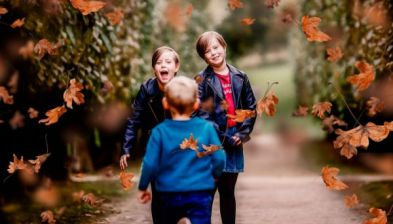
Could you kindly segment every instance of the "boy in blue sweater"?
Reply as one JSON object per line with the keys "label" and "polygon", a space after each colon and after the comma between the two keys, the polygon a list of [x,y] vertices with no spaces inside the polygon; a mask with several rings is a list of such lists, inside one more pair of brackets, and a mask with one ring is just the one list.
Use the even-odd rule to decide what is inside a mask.
{"label": "boy in blue sweater", "polygon": [[211,218],[212,192],[215,188],[215,180],[221,173],[224,167],[226,158],[225,152],[220,147],[221,143],[212,124],[198,117],[191,118],[191,114],[198,108],[199,104],[197,93],[197,85],[194,80],[184,77],[175,77],[166,85],[163,107],[171,112],[172,119],[167,119],[153,129],[146,148],[146,153],[142,164],[138,198],[141,203],[148,203],[151,199],[151,194],[147,189],[151,180],[155,184],[159,205],[159,223],[170,224],[176,224],[182,217],[186,217],[194,224],[211,224]]}

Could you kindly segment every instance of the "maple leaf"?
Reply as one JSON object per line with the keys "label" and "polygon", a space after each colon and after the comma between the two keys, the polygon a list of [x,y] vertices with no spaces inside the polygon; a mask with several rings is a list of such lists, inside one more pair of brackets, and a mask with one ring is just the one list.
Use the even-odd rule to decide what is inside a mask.
{"label": "maple leaf", "polygon": [[325,166],[326,167],[323,167],[321,171],[322,175],[322,178],[328,189],[333,190],[331,189],[338,190],[342,190],[348,188],[348,186],[344,183],[336,178],[336,177],[340,170],[338,168]]}
{"label": "maple leaf", "polygon": [[63,45],[61,40],[55,44],[50,43],[47,39],[42,39],[35,45],[34,50],[34,51],[37,55],[38,59],[42,59],[46,53],[53,56],[54,55],[58,55],[58,49]]}
{"label": "maple leaf", "polygon": [[377,112],[382,112],[384,108],[384,102],[382,102],[379,98],[375,97],[370,97],[370,98],[366,103],[366,104],[368,108],[368,116],[372,117],[376,115]]}
{"label": "maple leaf", "polygon": [[52,211],[51,210],[47,210],[43,212],[40,215],[42,220],[40,221],[42,222],[46,222],[50,224],[56,223],[56,220],[54,219],[54,215]]}
{"label": "maple leaf", "polygon": [[324,119],[325,117],[325,112],[330,113],[331,111],[332,104],[330,102],[327,101],[323,102],[317,103],[312,106],[312,113],[314,116],[318,116],[319,118]]}
{"label": "maple leaf", "polygon": [[70,85],[65,91],[63,95],[64,100],[66,103],[67,107],[73,109],[72,104],[73,100],[77,105],[83,104],[85,102],[83,93],[79,92],[83,89],[83,85],[82,84],[77,82],[75,79],[71,79],[70,81]]}
{"label": "maple leaf", "polygon": [[201,151],[196,150],[197,157],[200,158],[204,157],[205,156],[209,155],[222,148],[222,146],[220,145],[211,145],[207,146],[203,144],[202,143],[202,148],[205,150]]}
{"label": "maple leaf", "polygon": [[327,60],[332,62],[335,63],[343,57],[343,54],[340,48],[341,47],[337,47],[335,48],[328,48],[327,51],[328,56]]}
{"label": "maple leaf", "polygon": [[270,91],[267,95],[259,100],[257,104],[257,114],[262,117],[262,113],[265,112],[267,116],[274,116],[276,111],[275,106],[279,101],[278,97],[272,92],[274,91]]}
{"label": "maple leaf", "polygon": [[236,110],[235,111],[235,115],[231,114],[227,114],[227,117],[230,119],[234,120],[236,122],[240,123],[246,120],[247,119],[251,118],[256,116],[256,114],[254,110],[248,110],[238,109]]}
{"label": "maple leaf", "polygon": [[333,125],[343,126],[347,126],[347,123],[344,121],[338,118],[333,115],[330,116],[325,118],[324,118],[322,122],[323,122],[324,129],[325,129],[329,132],[327,133],[332,133],[334,130]]}
{"label": "maple leaf", "polygon": [[45,123],[45,125],[51,125],[57,122],[58,122],[58,120],[67,110],[63,105],[50,110],[45,113],[45,114],[47,117],[48,118],[39,120],[39,123]]}
{"label": "maple leaf", "polygon": [[37,158],[34,160],[28,160],[30,163],[34,165],[34,170],[37,174],[38,173],[40,169],[42,164],[45,162],[50,155],[50,153],[45,153],[47,154],[43,154],[35,157]]}
{"label": "maple leaf", "polygon": [[356,194],[354,194],[350,196],[349,195],[345,196],[344,200],[347,207],[350,208],[351,208],[357,205],[358,203],[359,205],[359,201],[358,198]]}
{"label": "maple leaf", "polygon": [[18,128],[20,128],[24,126],[25,125],[24,122],[25,117],[18,111],[16,111],[13,116],[9,121],[9,123],[12,129],[15,130]]}
{"label": "maple leaf", "polygon": [[25,44],[25,45],[20,48],[19,49],[19,55],[23,55],[21,56],[25,59],[28,58],[32,56],[34,51],[34,42],[30,40]]}
{"label": "maple leaf", "polygon": [[130,172],[126,172],[122,171],[120,173],[120,182],[124,190],[127,191],[134,185],[134,181],[133,183],[132,179],[134,176],[134,174]]}
{"label": "maple leaf", "polygon": [[280,1],[281,0],[265,0],[265,4],[268,8],[272,8],[277,7]]}
{"label": "maple leaf", "polygon": [[192,78],[196,81],[197,84],[201,84],[202,83],[204,79],[203,79],[202,75],[198,75],[200,74],[197,75]]}
{"label": "maple leaf", "polygon": [[0,15],[3,15],[9,12],[8,11],[6,8],[2,7],[0,7]]}
{"label": "maple leaf", "polygon": [[243,18],[241,21],[242,24],[248,26],[254,23],[255,19],[247,17],[248,18]]}
{"label": "maple leaf", "polygon": [[13,96],[10,96],[6,88],[2,86],[0,86],[0,99],[2,99],[5,104],[12,104],[14,103],[13,98]]}
{"label": "maple leaf", "polygon": [[387,128],[388,128],[389,131],[393,131],[393,121],[389,122],[384,122],[384,126]]}
{"label": "maple leaf", "polygon": [[376,217],[367,220],[362,224],[387,224],[387,216],[385,211],[381,209],[372,207],[372,208],[369,209],[369,213]]}
{"label": "maple leaf", "polygon": [[359,91],[366,90],[375,78],[375,74],[373,66],[363,61],[356,61],[355,66],[360,70],[360,74],[355,74],[348,77],[347,78],[347,82],[348,80],[351,84],[356,86]]}
{"label": "maple leaf", "polygon": [[10,162],[8,169],[7,168],[8,173],[12,174],[13,173],[17,170],[22,170],[27,168],[27,164],[25,164],[23,160],[23,156],[22,155],[20,161],[14,153],[13,155],[13,162]]}
{"label": "maple leaf", "polygon": [[18,19],[13,22],[10,26],[15,29],[16,28],[20,27],[24,25],[25,18],[21,18],[23,19]]}
{"label": "maple leaf", "polygon": [[296,117],[303,117],[307,115],[308,113],[308,108],[307,106],[303,106],[299,105],[297,110],[291,114]]}
{"label": "maple leaf", "polygon": [[228,0],[228,7],[232,10],[234,10],[238,8],[243,8],[244,6],[243,2],[240,1],[242,0]]}
{"label": "maple leaf", "polygon": [[332,39],[331,38],[331,37],[319,30],[317,27],[320,24],[321,20],[319,17],[313,17],[303,16],[302,19],[302,27],[305,34],[307,38],[307,40],[311,42],[312,41],[324,42]]}
{"label": "maple leaf", "polygon": [[189,139],[184,139],[182,143],[180,144],[180,148],[184,150],[185,149],[189,148],[193,150],[198,150],[198,148],[199,148],[197,144],[198,144],[198,140],[194,139],[194,137],[192,133],[191,132]]}
{"label": "maple leaf", "polygon": [[77,0],[70,0],[71,3],[74,8],[79,10],[83,15],[87,15],[93,12],[96,12],[103,8],[106,4],[105,2],[99,1],[78,0]]}
{"label": "maple leaf", "polygon": [[187,16],[191,16],[193,11],[193,5],[191,4],[190,3],[186,9],[186,14]]}
{"label": "maple leaf", "polygon": [[112,12],[106,13],[105,15],[109,21],[110,21],[112,25],[116,25],[121,24],[119,23],[123,20],[124,16],[124,13],[122,9],[116,9]]}
{"label": "maple leaf", "polygon": [[100,205],[104,200],[105,199],[98,199],[93,193],[89,193],[85,195],[82,198],[83,201],[88,204],[95,207],[96,206]]}
{"label": "maple leaf", "polygon": [[29,118],[32,119],[37,118],[39,113],[38,111],[31,107],[29,107],[28,111],[27,111],[29,115]]}

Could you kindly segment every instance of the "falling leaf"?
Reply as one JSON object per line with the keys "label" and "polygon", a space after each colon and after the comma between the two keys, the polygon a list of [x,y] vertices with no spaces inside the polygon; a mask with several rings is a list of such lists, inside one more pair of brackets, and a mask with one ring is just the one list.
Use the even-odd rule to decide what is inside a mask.
{"label": "falling leaf", "polygon": [[186,14],[187,16],[191,16],[193,11],[193,6],[194,5],[190,4],[189,5],[186,9]]}
{"label": "falling leaf", "polygon": [[73,201],[78,203],[82,202],[82,197],[83,197],[85,193],[82,189],[81,191],[75,192],[72,193],[72,195]]}
{"label": "falling leaf", "polygon": [[123,20],[124,16],[124,13],[122,9],[116,9],[112,12],[106,13],[105,15],[109,21],[110,21],[112,25],[116,25],[121,24],[119,23]]}
{"label": "falling leaf", "polygon": [[256,114],[254,110],[248,110],[239,109],[235,110],[235,115],[231,114],[227,114],[227,117],[230,119],[234,120],[236,122],[240,123],[245,121],[245,120],[256,116]]}
{"label": "falling leaf", "polygon": [[56,223],[56,220],[54,219],[54,215],[52,211],[51,210],[47,210],[43,212],[42,211],[41,216],[40,214],[42,220],[40,221],[42,222],[46,222],[50,224]]}
{"label": "falling leaf", "polygon": [[44,181],[44,182],[42,186],[38,188],[34,194],[34,200],[38,203],[48,207],[52,207],[57,205],[61,199],[59,189],[53,185],[51,180],[49,178]]}
{"label": "falling leaf", "polygon": [[319,30],[317,26],[320,24],[321,20],[319,17],[313,17],[303,16],[302,19],[302,27],[305,34],[307,38],[307,40],[311,42],[312,41],[324,42],[332,39],[331,38],[331,37]]}
{"label": "falling leaf", "polygon": [[96,12],[103,8],[106,4],[105,2],[99,1],[80,0],[70,0],[71,3],[74,8],[79,10],[83,15],[87,15],[93,12]]}
{"label": "falling leaf", "polygon": [[29,40],[26,44],[19,49],[19,55],[20,55],[25,59],[26,59],[32,56],[34,52],[34,43],[33,41]]}
{"label": "falling leaf", "polygon": [[335,63],[343,57],[343,54],[340,48],[341,47],[338,47],[334,48],[328,48],[327,51],[328,56],[327,60],[331,61],[331,62]]}
{"label": "falling leaf", "polygon": [[34,51],[37,55],[38,59],[42,59],[46,53],[53,56],[54,55],[58,55],[58,49],[63,45],[61,40],[55,44],[50,43],[47,39],[42,39],[35,45],[34,50]]}
{"label": "falling leaf", "polygon": [[322,122],[324,127],[324,129],[328,131],[328,133],[332,133],[334,130],[333,124],[334,125],[343,126],[347,126],[347,123],[344,121],[338,118],[333,115],[330,116],[325,118],[324,118]]}
{"label": "falling leaf", "polygon": [[379,98],[375,97],[370,97],[370,98],[366,103],[366,104],[368,108],[368,116],[371,117],[375,116],[377,112],[382,112],[384,108],[384,102],[382,102]]}
{"label": "falling leaf", "polygon": [[89,193],[85,195],[82,198],[83,201],[88,204],[95,207],[96,206],[100,205],[104,200],[105,199],[98,199],[93,193]]}
{"label": "falling leaf", "polygon": [[167,21],[169,25],[179,32],[183,32],[186,30],[186,26],[187,20],[186,16],[183,11],[183,10],[179,5],[175,4],[168,4],[164,12],[166,21]]}
{"label": "falling leaf", "polygon": [[372,207],[372,208],[369,209],[369,214],[370,212],[376,218],[372,218],[367,220],[362,224],[387,224],[387,216],[385,211],[381,209]]}
{"label": "falling leaf", "polygon": [[8,169],[7,168],[8,173],[12,174],[13,173],[17,170],[22,170],[27,168],[27,164],[25,164],[23,160],[23,156],[22,155],[20,161],[14,153],[13,155],[13,162],[10,162]]}
{"label": "falling leaf", "polygon": [[344,183],[336,178],[336,177],[340,170],[337,168],[333,167],[329,168],[330,167],[326,166],[321,169],[322,177],[322,178],[328,189],[333,190],[342,190],[348,188],[348,186]]}
{"label": "falling leaf", "polygon": [[18,128],[24,127],[25,123],[24,122],[25,116],[24,116],[18,111],[16,111],[13,116],[9,121],[9,123],[12,129],[15,130]]}
{"label": "falling leaf", "polygon": [[73,109],[72,104],[73,100],[77,105],[83,104],[85,102],[83,93],[79,92],[83,89],[83,85],[82,84],[77,82],[75,79],[71,79],[70,81],[70,85],[65,91],[63,95],[64,101],[65,102],[66,102],[67,107]]}
{"label": "falling leaf", "polygon": [[358,203],[359,205],[359,201],[358,198],[356,194],[354,194],[350,196],[349,195],[345,196],[344,200],[347,207],[350,208],[351,208],[357,205]]}
{"label": "falling leaf", "polygon": [[384,126],[387,128],[388,128],[389,131],[393,131],[393,121],[389,122],[384,122]]}
{"label": "falling leaf", "polygon": [[2,7],[0,7],[0,15],[3,15],[7,13],[8,11],[6,8]]}
{"label": "falling leaf", "polygon": [[303,117],[307,115],[308,113],[308,107],[306,106],[301,106],[299,105],[297,110],[291,114],[296,117]]}
{"label": "falling leaf", "polygon": [[47,154],[43,154],[35,157],[37,158],[34,160],[28,160],[30,163],[34,165],[34,170],[37,174],[38,173],[40,169],[42,164],[45,162],[50,155],[50,153],[45,153]]}
{"label": "falling leaf", "polygon": [[38,111],[31,107],[29,107],[28,111],[27,111],[29,115],[29,118],[32,119],[37,118],[39,113]]}
{"label": "falling leaf", "polygon": [[189,139],[184,139],[182,143],[180,144],[180,148],[184,150],[185,149],[189,148],[194,150],[198,150],[198,140],[194,139],[194,137],[192,133],[191,132]]}
{"label": "falling leaf", "polygon": [[271,91],[267,94],[267,95],[259,100],[257,104],[257,112],[259,116],[262,116],[262,113],[265,112],[267,116],[274,116],[276,111],[275,106],[279,101],[278,97]]}
{"label": "falling leaf", "polygon": [[197,75],[193,77],[197,84],[201,84],[203,82],[203,78],[202,75],[198,75],[200,74]]}
{"label": "falling leaf", "polygon": [[241,21],[242,24],[248,26],[254,23],[255,19],[247,17],[248,18],[243,18]]}
{"label": "falling leaf", "polygon": [[122,171],[120,173],[120,182],[124,190],[127,191],[134,185],[134,181],[133,183],[132,179],[134,176],[134,174],[130,172],[126,172]]}
{"label": "falling leaf", "polygon": [[272,8],[277,7],[280,1],[281,0],[265,0],[265,4],[268,8]]}
{"label": "falling leaf", "polygon": [[51,125],[57,122],[58,122],[58,120],[67,110],[63,105],[50,110],[45,113],[45,114],[47,117],[48,118],[39,120],[39,123],[45,123],[45,125]]}
{"label": "falling leaf", "polygon": [[242,0],[228,0],[228,7],[233,10],[237,9],[238,8],[243,8],[244,6],[243,2],[240,1]]}
{"label": "falling leaf", "polygon": [[11,25],[11,27],[15,29],[16,28],[20,27],[24,25],[25,18],[21,18],[23,19],[18,19],[14,21]]}
{"label": "falling leaf", "polygon": [[0,99],[2,99],[2,101],[6,104],[12,104],[14,103],[13,98],[13,96],[10,96],[6,88],[2,86],[0,86]]}
{"label": "falling leaf", "polygon": [[323,102],[317,103],[312,106],[312,112],[311,112],[314,116],[318,116],[319,118],[324,119],[325,117],[325,112],[327,112],[329,114],[331,111],[332,104],[330,102],[327,101]]}
{"label": "falling leaf", "polygon": [[355,65],[360,71],[360,73],[349,76],[347,79],[351,84],[356,86],[359,91],[366,90],[375,78],[375,75],[373,66],[363,61],[357,61],[355,64]]}

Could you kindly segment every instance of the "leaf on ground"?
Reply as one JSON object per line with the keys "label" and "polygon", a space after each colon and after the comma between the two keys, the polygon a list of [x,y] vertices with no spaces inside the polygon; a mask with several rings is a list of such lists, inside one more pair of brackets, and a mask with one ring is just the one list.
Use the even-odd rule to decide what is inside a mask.
{"label": "leaf on ground", "polygon": [[194,137],[192,133],[191,132],[189,139],[184,139],[182,143],[180,144],[180,148],[184,150],[184,149],[188,149],[189,148],[193,150],[198,150],[198,140],[194,139]]}
{"label": "leaf on ground", "polygon": [[0,98],[3,102],[5,104],[12,104],[14,103],[13,96],[10,96],[8,91],[4,86],[0,86]]}
{"label": "leaf on ground", "polygon": [[355,74],[348,77],[347,76],[347,81],[351,83],[353,85],[357,87],[357,90],[362,91],[367,89],[373,81],[375,79],[375,75],[374,68],[373,66],[363,61],[356,61],[355,66],[360,70],[360,74]]}
{"label": "leaf on ground", "polygon": [[17,170],[22,170],[27,168],[27,164],[25,164],[23,160],[23,156],[22,155],[20,161],[14,153],[13,155],[13,162],[10,162],[8,169],[7,168],[8,173],[12,174],[13,173]]}
{"label": "leaf on ground", "polygon": [[25,19],[26,18],[21,18],[23,19],[18,19],[13,22],[10,26],[14,29],[20,27],[22,27],[24,25]]}
{"label": "leaf on ground", "polygon": [[80,91],[84,88],[82,84],[78,82],[74,79],[72,79],[71,78],[69,87],[66,89],[63,95],[64,101],[65,102],[67,107],[72,109],[72,103],[74,102],[78,105],[82,104],[85,102],[84,99],[84,95]]}
{"label": "leaf on ground", "polygon": [[240,1],[242,0],[228,0],[228,4],[227,2],[229,8],[232,10],[239,9],[237,8],[242,8],[244,7],[244,3],[242,2]]}
{"label": "leaf on ground", "polygon": [[366,103],[366,104],[368,108],[368,116],[370,117],[374,117],[378,112],[382,112],[384,108],[384,102],[379,99],[380,98],[374,97],[370,97],[370,98]]}
{"label": "leaf on ground", "polygon": [[343,54],[340,48],[341,47],[337,47],[335,48],[328,48],[327,51],[328,56],[327,60],[332,62],[335,63],[343,57]]}
{"label": "leaf on ground", "polygon": [[48,118],[39,120],[39,123],[45,123],[45,125],[51,125],[57,122],[58,122],[58,120],[67,110],[63,105],[50,110],[45,113],[45,114],[47,117]]}
{"label": "leaf on ground", "polygon": [[106,4],[106,2],[99,1],[81,0],[70,0],[71,3],[74,8],[79,10],[83,15],[87,15],[93,12],[96,12],[103,8]]}
{"label": "leaf on ground", "polygon": [[308,113],[308,108],[307,106],[303,106],[299,105],[297,110],[291,114],[293,115],[291,116],[299,117],[303,117],[307,115]]}
{"label": "leaf on ground", "polygon": [[45,211],[40,214],[41,218],[41,222],[46,222],[50,224],[56,223],[56,220],[54,219],[54,215],[52,211],[51,210],[47,210]]}
{"label": "leaf on ground", "polygon": [[30,163],[34,165],[34,170],[37,174],[38,173],[40,169],[42,164],[45,162],[50,155],[50,153],[45,153],[47,154],[43,154],[35,157],[37,158],[34,160],[28,160]]}
{"label": "leaf on ground", "polygon": [[372,208],[369,209],[369,213],[373,215],[375,217],[367,220],[362,224],[387,224],[387,216],[385,211],[381,209],[372,207]]}
{"label": "leaf on ground", "polygon": [[339,173],[339,169],[338,168],[325,166],[326,167],[323,167],[321,171],[322,174],[322,178],[328,189],[333,190],[343,190],[349,187],[344,183],[336,178],[337,174]]}
{"label": "leaf on ground", "polygon": [[112,12],[106,13],[105,15],[112,25],[116,25],[121,24],[119,23],[123,20],[124,16],[124,13],[122,9],[118,9],[118,8],[116,9]]}
{"label": "leaf on ground", "polygon": [[127,191],[132,187],[134,186],[134,182],[132,180],[134,176],[134,174],[130,172],[121,171],[119,176],[120,178],[120,182],[124,190]]}
{"label": "leaf on ground", "polygon": [[266,96],[260,99],[257,103],[257,114],[260,116],[262,116],[263,112],[265,112],[267,116],[274,116],[276,111],[275,105],[278,104],[279,100],[279,98],[272,92],[274,91],[270,91]]}
{"label": "leaf on ground", "polygon": [[308,41],[314,41],[323,42],[331,40],[331,37],[319,30],[317,26],[320,24],[321,20],[319,17],[315,17],[303,16],[302,19],[302,27],[304,32],[306,36]]}
{"label": "leaf on ground", "polygon": [[312,113],[314,116],[318,116],[319,118],[324,119],[325,117],[325,112],[329,114],[331,111],[332,104],[330,102],[326,101],[325,102],[321,102],[317,103],[312,106]]}
{"label": "leaf on ground", "polygon": [[247,18],[243,18],[241,21],[242,24],[247,26],[252,25],[255,21],[255,19],[248,17]]}
{"label": "leaf on ground", "polygon": [[85,195],[82,198],[83,201],[88,204],[94,207],[101,205],[104,200],[105,199],[98,199],[93,193],[89,193]]}
{"label": "leaf on ground", "polygon": [[356,194],[351,194],[353,195],[349,195],[345,196],[344,201],[345,201],[345,205],[349,208],[352,208],[359,204],[359,202],[358,198]]}
{"label": "leaf on ground", "polygon": [[234,121],[239,123],[243,122],[248,119],[256,116],[256,114],[254,110],[248,110],[239,109],[235,110],[235,115],[231,114],[227,114],[227,117],[230,119],[234,120]]}

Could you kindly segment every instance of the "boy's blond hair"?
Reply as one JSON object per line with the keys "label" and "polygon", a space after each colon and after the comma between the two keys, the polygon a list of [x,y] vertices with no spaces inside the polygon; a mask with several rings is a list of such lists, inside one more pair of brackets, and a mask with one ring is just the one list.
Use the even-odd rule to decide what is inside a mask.
{"label": "boy's blond hair", "polygon": [[193,105],[197,102],[198,98],[198,86],[196,82],[192,79],[188,78],[184,76],[179,76],[173,78],[165,87],[165,96],[170,107],[174,108],[177,112],[181,114],[185,114],[193,111]]}

